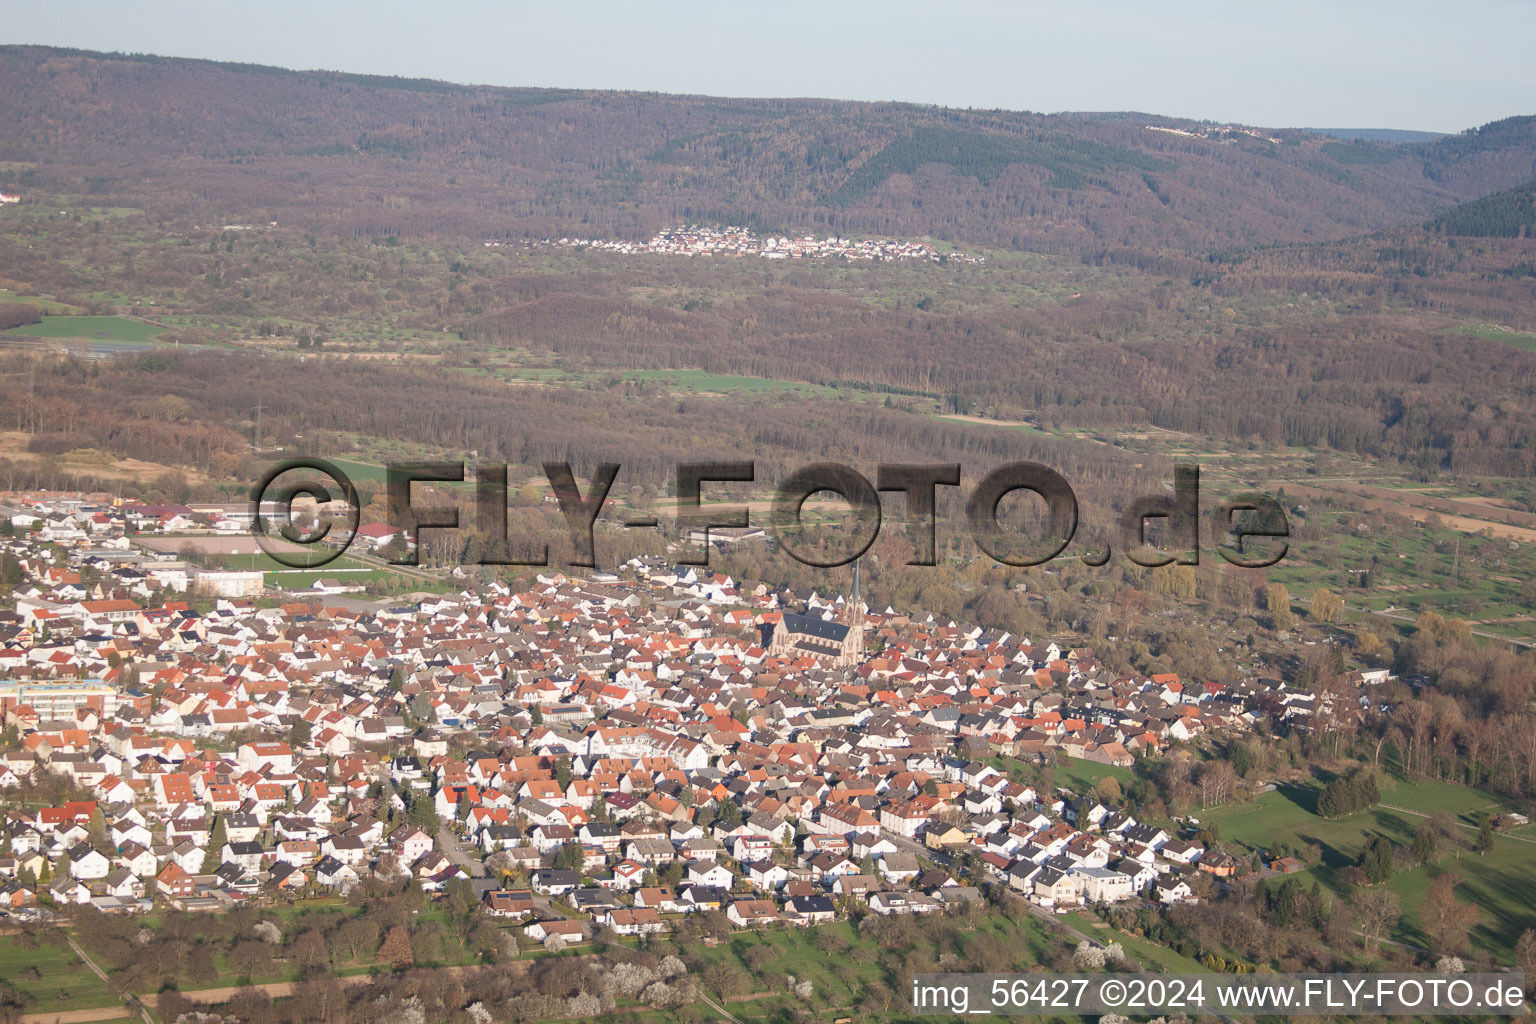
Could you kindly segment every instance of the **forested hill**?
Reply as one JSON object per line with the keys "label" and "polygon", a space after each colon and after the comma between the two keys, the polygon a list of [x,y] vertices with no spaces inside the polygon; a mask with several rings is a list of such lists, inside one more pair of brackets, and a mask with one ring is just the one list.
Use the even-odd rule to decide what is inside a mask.
{"label": "forested hill", "polygon": [[1360,139],[1370,141],[1390,143],[1420,143],[1431,142],[1444,137],[1444,133],[1418,130],[1383,129],[1363,129],[1313,128],[1309,131],[1346,140]]}
{"label": "forested hill", "polygon": [[1518,188],[1500,192],[1446,211],[1427,225],[1433,230],[1440,230],[1451,235],[1482,237],[1529,237],[1536,232],[1536,182],[1532,182]]}
{"label": "forested hill", "polygon": [[466,237],[642,237],[677,222],[746,223],[766,230],[944,238],[965,244],[1073,252],[1119,247],[1214,247],[1334,238],[1432,218],[1446,208],[1536,177],[1536,142],[1529,117],[1416,146],[1332,139],[1302,130],[1247,133],[1148,115],[1053,115],[814,100],[733,100],[634,93],[496,88],[12,45],[0,52],[0,185],[82,197],[95,207],[143,207],[155,216],[217,223],[278,221],[342,235],[433,234]]}

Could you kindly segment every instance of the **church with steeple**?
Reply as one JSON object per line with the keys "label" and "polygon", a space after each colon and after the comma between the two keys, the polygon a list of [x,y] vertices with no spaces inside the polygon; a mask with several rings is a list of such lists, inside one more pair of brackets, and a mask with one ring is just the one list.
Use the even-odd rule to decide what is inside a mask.
{"label": "church with steeple", "polygon": [[860,564],[855,562],[852,595],[837,615],[831,619],[795,613],[785,612],[774,630],[768,646],[768,656],[811,656],[834,668],[851,668],[860,662],[864,649],[864,608],[860,592]]}

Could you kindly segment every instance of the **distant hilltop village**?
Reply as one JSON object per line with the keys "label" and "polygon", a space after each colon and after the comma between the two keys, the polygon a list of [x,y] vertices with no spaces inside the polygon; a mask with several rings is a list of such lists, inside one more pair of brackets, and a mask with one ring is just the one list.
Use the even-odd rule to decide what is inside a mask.
{"label": "distant hilltop village", "polygon": [[[636,242],[564,237],[557,240],[543,239],[533,245],[599,249],[626,254],[657,253],[680,255],[756,256],[767,259],[821,259],[839,257],[851,260],[883,261],[918,260],[941,263],[953,262],[983,264],[985,257],[958,252],[941,253],[928,242],[901,240],[851,240],[835,236],[820,238],[809,235],[794,238],[787,236],[760,236],[743,227],[710,228],[690,226],[661,231],[645,243]],[[496,247],[504,243],[486,240],[485,247]]]}
{"label": "distant hilltop village", "polygon": [[1181,127],[1149,124],[1145,126],[1147,130],[1189,137],[1222,141],[1237,141],[1231,137],[1239,135],[1263,140],[1278,145],[1281,140],[1255,128],[1233,124],[1203,125],[1192,127]]}

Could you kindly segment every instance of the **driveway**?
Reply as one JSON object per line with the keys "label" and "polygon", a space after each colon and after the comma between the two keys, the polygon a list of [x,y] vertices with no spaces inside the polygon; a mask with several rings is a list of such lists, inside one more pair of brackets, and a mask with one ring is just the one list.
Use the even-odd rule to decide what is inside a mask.
{"label": "driveway", "polygon": [[471,877],[482,878],[486,876],[486,870],[484,864],[475,853],[471,853],[459,837],[455,835],[448,825],[444,823],[437,835],[437,848],[451,861],[465,870]]}

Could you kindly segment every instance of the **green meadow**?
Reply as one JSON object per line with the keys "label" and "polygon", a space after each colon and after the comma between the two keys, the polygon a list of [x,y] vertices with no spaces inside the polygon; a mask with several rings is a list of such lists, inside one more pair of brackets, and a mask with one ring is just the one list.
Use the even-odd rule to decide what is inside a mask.
{"label": "green meadow", "polygon": [[66,944],[52,945],[45,939],[34,946],[27,945],[19,934],[0,936],[0,977],[31,998],[26,1012],[41,1013],[67,1008],[78,1009],[111,1006],[118,1002],[94,973],[90,972]]}
{"label": "green meadow", "polygon": [[1385,884],[1401,898],[1404,914],[1392,938],[1416,946],[1429,946],[1418,916],[1431,881],[1442,872],[1454,872],[1462,881],[1456,888],[1457,897],[1478,907],[1478,919],[1470,934],[1475,956],[1512,963],[1514,946],[1522,930],[1536,926],[1536,843],[1522,835],[1496,835],[1493,851],[1483,857],[1470,849],[1475,834],[1471,822],[1479,811],[1504,807],[1498,797],[1480,791],[1434,782],[1387,781],[1382,788],[1382,805],[1334,821],[1315,814],[1319,784],[1286,784],[1249,802],[1199,811],[1202,822],[1217,825],[1223,842],[1261,850],[1280,839],[1318,845],[1322,852],[1321,861],[1307,871],[1326,887],[1342,895],[1339,870],[1356,862],[1369,836],[1379,835],[1406,849],[1418,825],[1435,812],[1447,812],[1459,823],[1462,842],[1454,847],[1446,842],[1435,862],[1395,873]]}
{"label": "green meadow", "polygon": [[92,342],[141,345],[149,344],[166,330],[161,326],[119,316],[45,316],[40,323],[12,328],[3,333],[53,339],[78,339]]}
{"label": "green meadow", "polygon": [[1536,351],[1536,333],[1518,331],[1494,325],[1479,324],[1463,326],[1451,329],[1450,333],[1469,335],[1500,342],[1527,351]]}

